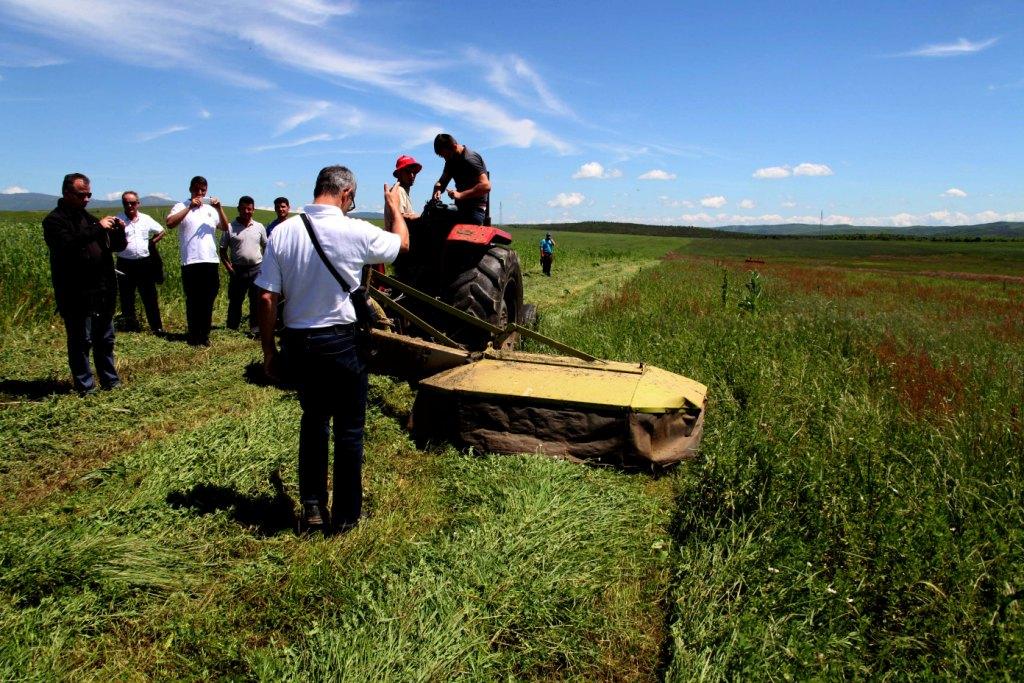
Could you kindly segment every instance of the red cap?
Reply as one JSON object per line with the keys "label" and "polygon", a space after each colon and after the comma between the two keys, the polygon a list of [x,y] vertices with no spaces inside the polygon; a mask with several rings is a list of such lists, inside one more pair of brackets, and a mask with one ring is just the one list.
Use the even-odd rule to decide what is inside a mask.
{"label": "red cap", "polygon": [[417,162],[413,157],[406,155],[402,155],[397,159],[395,171],[393,172],[393,176],[397,178],[398,172],[399,171],[407,167],[411,166],[415,167],[415,172],[418,173],[422,170],[422,165]]}

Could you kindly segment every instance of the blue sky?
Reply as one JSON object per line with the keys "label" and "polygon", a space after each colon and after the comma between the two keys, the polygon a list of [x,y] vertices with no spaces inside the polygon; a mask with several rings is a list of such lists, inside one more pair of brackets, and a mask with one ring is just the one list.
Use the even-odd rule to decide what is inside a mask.
{"label": "blue sky", "polygon": [[309,201],[315,173],[324,165],[341,162],[357,172],[360,210],[381,210],[381,191],[399,154],[413,154],[425,167],[411,193],[417,205],[426,200],[443,164],[432,152],[432,136],[444,130],[483,155],[492,174],[494,217],[509,222],[608,220],[704,225],[817,221],[886,225],[971,223],[1024,218],[1024,3],[1020,2],[610,2],[439,3],[435,2],[264,2],[0,0],[0,137],[4,151],[0,190],[57,193],[64,172],[87,172],[99,197],[129,189],[181,199],[191,176],[202,173],[227,204],[248,193],[263,207],[283,193],[297,206]]}

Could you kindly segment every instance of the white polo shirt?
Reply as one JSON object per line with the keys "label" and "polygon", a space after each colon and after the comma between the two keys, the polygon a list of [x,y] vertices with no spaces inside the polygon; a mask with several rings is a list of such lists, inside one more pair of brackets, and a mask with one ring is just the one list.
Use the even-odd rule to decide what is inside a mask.
{"label": "white polo shirt", "polygon": [[139,211],[134,221],[129,220],[124,211],[116,216],[126,224],[127,248],[117,253],[119,257],[132,260],[148,258],[149,254],[148,239],[163,232],[164,228],[151,217]]}
{"label": "white polo shirt", "polygon": [[[187,265],[197,263],[219,263],[217,231],[217,226],[219,222],[219,213],[212,207],[206,203],[197,208],[190,210],[186,216],[177,227],[179,234],[180,257],[182,265]],[[171,210],[169,216],[177,213],[184,209],[189,203],[178,202]]]}
{"label": "white polo shirt", "polygon": [[[295,329],[307,329],[356,322],[356,314],[349,297],[323,263],[310,240],[300,216],[294,216],[277,225],[267,245],[260,275],[254,283],[262,289],[281,294],[287,299],[283,314],[285,327]],[[347,217],[337,207],[311,203],[303,209],[310,219],[319,241],[330,261],[352,289],[359,285],[363,265],[393,262],[400,252],[401,238],[397,235],[383,230],[366,221]]]}

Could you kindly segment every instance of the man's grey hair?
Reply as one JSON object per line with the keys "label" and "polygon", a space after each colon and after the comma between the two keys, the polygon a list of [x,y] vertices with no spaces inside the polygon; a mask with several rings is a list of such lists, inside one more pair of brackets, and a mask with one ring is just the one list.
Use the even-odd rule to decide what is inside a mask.
{"label": "man's grey hair", "polygon": [[133,190],[127,190],[122,193],[121,198],[122,204],[128,195],[132,195],[139,199],[139,193]]}
{"label": "man's grey hair", "polygon": [[72,191],[76,180],[81,180],[88,184],[91,184],[89,178],[85,175],[81,173],[70,173],[64,176],[62,187],[62,194],[66,194]]}
{"label": "man's grey hair", "polygon": [[356,188],[356,180],[354,174],[345,166],[336,165],[323,168],[319,173],[316,181],[313,197],[326,196],[338,196],[346,189],[354,192]]}

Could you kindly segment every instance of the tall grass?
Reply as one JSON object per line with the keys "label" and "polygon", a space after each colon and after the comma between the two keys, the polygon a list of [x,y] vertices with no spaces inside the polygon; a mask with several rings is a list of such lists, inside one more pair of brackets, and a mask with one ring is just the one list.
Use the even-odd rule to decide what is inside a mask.
{"label": "tall grass", "polygon": [[[296,537],[292,531],[299,408],[293,394],[245,382],[245,367],[260,357],[256,344],[218,329],[211,349],[198,350],[144,334],[117,337],[125,388],[82,401],[71,395],[19,395],[19,384],[64,374],[63,333],[44,312],[6,336],[0,363],[7,393],[0,414],[0,678],[351,679],[523,679],[1020,678],[1022,645],[1024,388],[1017,284],[847,270],[886,251],[814,253],[760,266],[763,288],[754,305],[742,310],[745,243],[561,234],[553,278],[542,278],[532,244],[541,234],[516,230],[530,299],[541,305],[541,331],[600,356],[652,363],[708,383],[711,389],[702,460],[654,478],[530,457],[416,450],[404,430],[413,393],[385,378],[373,378],[367,437],[365,520],[353,533],[326,539]],[[656,262],[667,248],[683,255],[714,248],[716,254]],[[960,257],[979,266],[987,256],[979,250]],[[914,261],[905,270],[950,270]]]}

